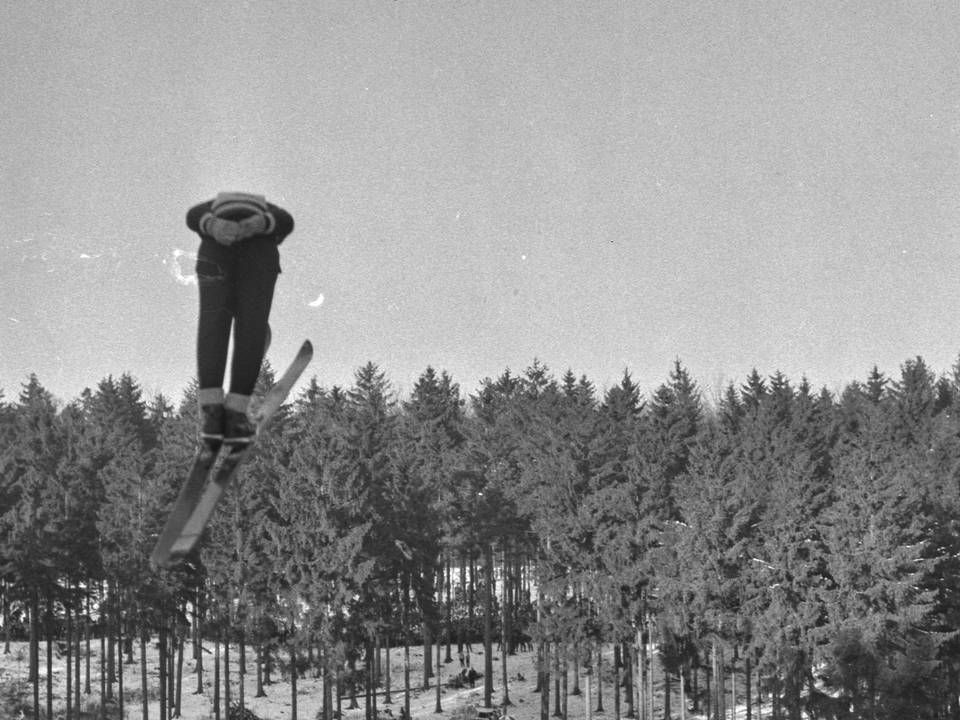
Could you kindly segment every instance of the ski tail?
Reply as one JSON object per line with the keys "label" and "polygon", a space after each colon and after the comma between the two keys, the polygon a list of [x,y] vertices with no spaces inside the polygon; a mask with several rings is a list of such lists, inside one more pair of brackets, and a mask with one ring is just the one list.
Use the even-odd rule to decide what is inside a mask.
{"label": "ski tail", "polygon": [[207,448],[201,447],[196,456],[186,481],[181,489],[164,526],[152,551],[150,560],[154,566],[168,568],[178,560],[173,557],[173,548],[181,536],[183,527],[188,521],[193,510],[202,497],[207,477],[212,467],[217,463],[219,453],[212,453]]}
{"label": "ski tail", "polygon": [[234,472],[250,453],[251,447],[238,450],[224,449],[209,471],[210,479],[203,488],[201,493],[195,497],[192,509],[182,522],[179,533],[170,544],[166,563],[167,567],[177,563],[191,553],[200,541],[204,531]]}

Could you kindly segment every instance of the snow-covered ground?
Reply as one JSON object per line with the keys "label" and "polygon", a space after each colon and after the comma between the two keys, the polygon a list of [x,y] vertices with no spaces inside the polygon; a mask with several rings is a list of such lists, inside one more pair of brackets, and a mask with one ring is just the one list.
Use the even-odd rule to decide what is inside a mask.
{"label": "snow-covered ground", "polygon": [[[441,714],[436,713],[436,687],[433,679],[431,689],[421,690],[423,653],[415,647],[411,652],[411,714],[413,718],[470,717],[463,712],[468,706],[483,707],[483,679],[477,680],[474,688],[455,689],[446,687],[446,683],[460,668],[458,660],[441,665]],[[511,703],[509,714],[517,720],[536,720],[539,716],[540,695],[533,692],[536,678],[535,656],[529,652],[507,657]],[[248,672],[244,679],[245,707],[264,720],[288,720],[293,716],[289,679],[280,679],[275,670],[272,684],[265,687],[266,697],[256,698],[256,674],[248,653]],[[196,694],[195,660],[184,657],[181,715],[185,720],[205,720],[213,717],[213,689],[212,654],[205,654],[204,694]],[[28,643],[12,643],[10,654],[0,653],[0,695],[4,702],[18,695],[31,708],[33,688],[28,682]],[[297,717],[301,720],[315,720],[322,708],[322,683],[309,674],[297,682]],[[140,684],[140,661],[124,666],[125,717],[134,720],[141,717]],[[378,698],[378,709],[388,709],[397,718],[403,705],[403,651],[396,650],[391,653],[391,704],[384,705],[382,696]],[[62,718],[66,705],[65,658],[55,656],[53,662],[54,714]],[[91,645],[91,695],[84,694],[85,674],[81,688],[81,707],[99,706],[99,642]],[[148,675],[150,687],[149,718],[159,718],[158,671],[155,652],[148,652]],[[500,654],[495,653],[493,702],[499,703],[502,699]],[[231,700],[236,703],[239,691],[236,661],[239,655],[235,647],[231,653]],[[46,708],[46,645],[41,644],[41,709]],[[570,696],[568,703],[569,717],[585,717],[582,697]],[[344,720],[363,720],[362,697],[360,709],[348,710],[349,700],[342,700]],[[474,654],[471,659],[474,668],[483,669],[483,654]],[[0,705],[0,715],[10,711],[9,705]],[[84,657],[81,670],[85,673],[86,661]]]}
{"label": "snow-covered ground", "polygon": [[[453,689],[446,686],[449,679],[458,673],[460,666],[454,649],[454,662],[441,664],[441,713],[436,712],[436,686],[432,679],[430,689],[421,689],[423,656],[421,648],[411,648],[411,713],[413,720],[432,718],[452,718],[470,720],[476,717],[474,710],[483,706],[483,679],[477,680],[474,688]],[[28,643],[11,643],[11,653],[0,652],[0,720],[17,720],[19,713],[13,711],[12,699],[20,696],[29,719],[33,693],[32,685],[28,683]],[[534,653],[526,652],[507,657],[510,704],[506,711],[515,720],[540,720],[540,695],[535,692],[536,658]],[[290,720],[292,716],[291,687],[288,678],[281,679],[275,669],[272,684],[265,687],[266,697],[255,698],[256,678],[252,654],[248,652],[248,668],[244,680],[244,706],[262,720]],[[184,657],[181,717],[185,720],[207,720],[213,718],[212,653],[205,654],[204,693],[196,694],[195,660]],[[297,681],[297,717],[301,720],[317,720],[322,708],[322,682],[310,673]],[[615,718],[611,687],[607,683],[603,689],[604,712],[598,713],[594,696],[588,716],[584,694],[567,696],[568,718],[580,720],[589,717],[599,720]],[[124,666],[125,719],[136,720],[142,717],[140,694],[140,666],[138,661]],[[378,710],[388,710],[397,719],[403,704],[403,659],[401,649],[391,652],[391,704],[384,704],[382,694],[378,699]],[[65,658],[55,656],[53,661],[54,717],[64,717],[66,702]],[[81,694],[81,708],[96,708],[100,703],[99,642],[91,643],[91,695]],[[152,646],[148,653],[149,719],[160,719],[157,658]],[[501,655],[495,651],[493,703],[498,705],[503,698]],[[46,645],[41,644],[40,682],[41,711],[46,708]],[[237,648],[231,648],[231,701],[238,701]],[[362,697],[359,709],[348,710],[349,700],[342,700],[343,720],[364,720]],[[483,655],[475,653],[471,658],[472,667],[483,670]],[[678,700],[675,696],[671,713],[674,718],[681,718]],[[221,687],[222,718],[226,718],[226,711]],[[739,707],[736,718],[745,717],[745,708]],[[553,710],[554,688],[551,680],[551,714]],[[687,711],[685,717],[691,720],[700,717]],[[621,713],[626,716],[627,708],[624,699]],[[662,717],[662,710],[658,707],[654,717]],[[568,690],[574,688],[571,672]],[[581,677],[581,690],[586,688],[585,680]]]}

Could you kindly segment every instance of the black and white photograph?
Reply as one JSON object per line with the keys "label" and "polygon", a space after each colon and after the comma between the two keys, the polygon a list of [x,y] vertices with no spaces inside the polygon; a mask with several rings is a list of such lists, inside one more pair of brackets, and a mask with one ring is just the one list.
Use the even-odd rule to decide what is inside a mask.
{"label": "black and white photograph", "polygon": [[960,2],[929,0],[17,0],[0,17],[0,720],[960,720],[960,320]]}

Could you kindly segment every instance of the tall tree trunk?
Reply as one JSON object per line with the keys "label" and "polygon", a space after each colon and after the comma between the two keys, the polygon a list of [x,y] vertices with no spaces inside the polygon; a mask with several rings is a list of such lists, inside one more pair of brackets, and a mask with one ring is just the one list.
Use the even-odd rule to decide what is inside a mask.
{"label": "tall tree trunk", "polygon": [[167,686],[168,712],[170,716],[174,716],[175,712],[175,678],[176,674],[175,669],[175,661],[178,643],[175,618],[171,615],[170,622],[170,626],[168,631],[167,654]]}
{"label": "tall tree trunk", "polygon": [[245,631],[242,627],[240,631],[239,658],[239,666],[238,673],[239,677],[238,700],[241,716],[244,717],[245,705],[245,679],[247,670],[246,667],[246,642]]}
{"label": "tall tree trunk", "polygon": [[[72,695],[73,689],[72,684],[73,634],[72,613],[71,613],[73,585],[69,581],[67,587],[67,593],[71,600],[64,604],[65,616],[65,652],[66,656],[65,661],[65,671],[66,688],[65,692],[66,706],[66,720],[72,720],[73,714]],[[79,714],[79,707],[77,711]]]}
{"label": "tall tree trunk", "polygon": [[114,581],[114,595],[115,599],[114,608],[114,623],[116,634],[116,641],[117,651],[116,655],[117,669],[116,675],[118,686],[117,696],[118,700],[118,708],[120,717],[124,717],[124,695],[123,672],[123,642],[125,638],[125,634],[123,630],[121,601],[119,581]]}
{"label": "tall tree trunk", "polygon": [[[104,618],[102,615],[98,624],[99,629],[100,653],[100,716],[102,720],[106,720],[106,708],[108,700],[107,693],[108,688],[107,677],[108,673],[106,664],[107,658],[107,654],[106,650],[109,632],[109,611]],[[102,608],[104,600],[102,581],[100,587],[100,603]]]}
{"label": "tall tree trunk", "polygon": [[[27,683],[37,684],[39,676],[39,667],[38,663],[39,651],[39,642],[38,611],[39,601],[37,596],[38,592],[35,588],[31,588],[29,604],[27,609],[29,633],[29,643],[28,674]],[[39,705],[35,704],[37,713],[39,713]]]}
{"label": "tall tree trunk", "polygon": [[291,720],[298,720],[297,695],[297,677],[298,675],[296,650],[292,641],[289,646],[289,652],[291,664]]}
{"label": "tall tree trunk", "polygon": [[563,717],[561,705],[561,684],[560,661],[560,643],[556,641],[553,645],[554,688],[554,706],[553,717]]}
{"label": "tall tree trunk", "polygon": [[622,661],[621,654],[621,646],[619,642],[614,642],[613,647],[614,654],[613,661],[613,686],[614,716],[615,720],[621,720],[621,665]]}
{"label": "tall tree trunk", "polygon": [[672,677],[670,672],[664,670],[663,674],[664,694],[663,708],[664,718],[671,718],[672,716],[671,698],[672,690]]}
{"label": "tall tree trunk", "polygon": [[540,700],[540,720],[548,720],[550,713],[550,647],[547,641],[541,640],[540,644],[541,646],[540,657],[542,658],[541,667],[542,678],[540,683],[541,687]]}
{"label": "tall tree trunk", "polygon": [[597,651],[596,672],[595,676],[596,682],[596,693],[597,697],[596,712],[600,713],[604,712],[602,693],[602,647],[598,646]]}
{"label": "tall tree trunk", "polygon": [[[539,639],[536,644],[536,684],[533,693],[539,693],[544,692],[543,680],[544,678],[543,667],[545,660],[543,653],[543,643]],[[538,606],[538,616],[537,623],[539,626],[539,603]]]}
{"label": "tall tree trunk", "polygon": [[89,588],[93,586],[92,581],[88,585],[88,591],[86,595],[86,614],[84,619],[85,641],[85,647],[86,651],[85,660],[85,695],[92,695],[91,682],[91,596]]}
{"label": "tall tree trunk", "polygon": [[423,661],[423,674],[422,689],[427,690],[430,686],[430,679],[433,673],[432,656],[432,635],[430,626],[428,621],[424,618],[422,625]]}
{"label": "tall tree trunk", "polygon": [[167,645],[164,659],[167,665],[167,717],[173,717],[174,709],[174,670],[174,659],[177,655],[177,636],[172,614],[166,621],[170,623],[167,627]]}
{"label": "tall tree trunk", "polygon": [[[459,613],[457,639],[457,649],[461,664],[462,670],[464,659],[464,645],[465,635],[467,631],[467,618],[461,613]],[[467,565],[466,555],[460,554],[459,571],[460,585],[461,593],[463,598],[467,597]]]}
{"label": "tall tree trunk", "polygon": [[52,652],[54,640],[53,617],[53,603],[52,594],[48,590],[46,613],[46,669],[47,673],[46,686],[46,708],[47,718],[53,718],[53,688],[52,681],[53,677],[52,656]]}
{"label": "tall tree trunk", "polygon": [[691,660],[690,676],[692,696],[692,713],[700,713],[699,687],[700,665],[699,654],[695,660]]}
{"label": "tall tree trunk", "polygon": [[[264,647],[262,642],[258,642],[256,648],[256,680],[257,688],[255,697],[265,697],[266,695],[264,688],[263,677],[263,649]],[[326,680],[324,685],[326,688]]]}
{"label": "tall tree trunk", "polygon": [[193,654],[196,666],[195,668],[197,684],[196,689],[194,694],[203,695],[203,637],[201,628],[201,624],[203,616],[203,601],[202,584],[198,584],[193,610],[194,615],[193,632]]}
{"label": "tall tree trunk", "polygon": [[704,696],[705,700],[704,707],[704,714],[708,719],[712,717],[713,700],[712,679],[712,650],[710,665],[703,668],[703,672],[705,684],[705,692]]}
{"label": "tall tree trunk", "polygon": [[648,717],[653,718],[654,714],[655,697],[654,692],[654,674],[655,668],[653,648],[654,628],[652,614],[645,610],[644,615],[646,622],[646,631],[648,647],[647,685],[646,694],[648,705]]}
{"label": "tall tree trunk", "polygon": [[215,633],[214,644],[214,661],[213,670],[214,674],[213,683],[213,707],[215,720],[221,720],[221,681],[220,683],[221,667],[220,659],[221,653],[221,632],[218,625]]}
{"label": "tall tree trunk", "polygon": [[[384,638],[384,643],[385,665],[383,674],[384,682],[384,705],[392,704],[391,683],[392,685],[390,655],[391,646],[389,629],[382,637]],[[449,654],[449,637],[448,639],[448,656]]]}
{"label": "tall tree trunk", "polygon": [[[368,720],[376,720],[377,716],[376,689],[377,684],[376,677],[375,647],[373,638],[368,638],[366,642],[366,663],[365,661],[367,679],[366,688],[366,710]],[[439,642],[438,640],[437,648],[439,653]]]}
{"label": "tall tree trunk", "polygon": [[[106,700],[113,700],[113,687],[116,680],[115,662],[116,656],[114,620],[115,622],[115,612],[112,611],[115,600],[113,596],[113,584],[109,580],[106,585],[106,597],[104,597],[104,586],[101,580],[101,630],[106,639]],[[104,598],[106,602],[107,612],[103,612]]]}
{"label": "tall tree trunk", "polygon": [[185,630],[182,625],[176,636],[177,649],[176,687],[175,694],[175,717],[181,717],[183,668],[185,647],[187,638],[185,636]]}
{"label": "tall tree trunk", "polygon": [[580,649],[579,645],[575,645],[573,649],[573,655],[575,659],[573,663],[573,687],[570,694],[576,696],[580,696],[582,692],[580,685],[581,670],[580,669]]}
{"label": "tall tree trunk", "polygon": [[407,571],[403,577],[403,595],[401,607],[404,642],[404,710],[406,718],[410,719],[410,703],[411,695],[410,672],[410,658],[411,634],[409,608],[410,600],[410,575]]}
{"label": "tall tree trunk", "polygon": [[711,668],[713,692],[711,694],[711,704],[713,707],[713,716],[714,720],[722,720],[720,705],[720,701],[723,694],[722,688],[719,683],[718,656],[716,641],[714,639],[711,644]]}
{"label": "tall tree trunk", "polygon": [[167,691],[168,687],[167,676],[168,669],[167,654],[167,636],[168,630],[166,620],[161,616],[158,629],[158,673],[160,716],[161,720],[167,720],[169,716],[167,708]]}
{"label": "tall tree trunk", "polygon": [[375,690],[381,686],[382,680],[382,659],[381,636],[379,631],[375,631],[371,640],[372,658],[372,672],[373,686]]}
{"label": "tall tree trunk", "polygon": [[[504,546],[501,556],[502,578],[501,601],[501,652],[504,657],[512,653],[511,640],[512,627],[511,622],[511,603],[510,558],[508,547],[508,542],[504,540]],[[507,661],[504,659],[504,669]],[[506,672],[503,677],[506,679]]]}
{"label": "tall tree trunk", "polygon": [[731,683],[730,696],[730,704],[731,716],[735,716],[736,712],[736,671],[737,649],[736,645],[734,645],[731,661],[730,676]]}
{"label": "tall tree trunk", "polygon": [[585,719],[590,720],[592,719],[592,699],[591,695],[592,691],[592,685],[591,681],[592,677],[592,669],[588,667],[584,673],[585,687],[584,701]]}
{"label": "tall tree trunk", "polygon": [[[472,632],[476,625],[476,562],[472,549],[468,556],[468,564],[469,576],[468,591],[467,595],[468,599],[468,632]],[[469,637],[465,654],[466,666],[470,667],[470,655],[471,647]]]}
{"label": "tall tree trunk", "polygon": [[451,654],[452,632],[452,567],[449,555],[446,555],[443,565],[444,571],[445,593],[445,612],[446,646],[445,663],[452,663],[452,658]]}
{"label": "tall tree trunk", "polygon": [[147,633],[146,628],[142,625],[143,621],[141,616],[140,639],[140,658],[141,680],[141,688],[142,720],[148,720],[149,708],[148,702],[149,696],[148,689],[147,666]]}
{"label": "tall tree trunk", "polygon": [[637,681],[637,689],[639,696],[639,704],[640,720],[648,720],[645,686],[646,648],[642,628],[636,630],[637,658],[637,665],[636,669]]}
{"label": "tall tree trunk", "polygon": [[30,638],[30,644],[28,680],[33,685],[33,698],[34,720],[39,720],[40,716],[39,655],[39,598],[37,588],[32,588],[29,614]]}
{"label": "tall tree trunk", "polygon": [[402,579],[403,593],[400,603],[400,623],[403,627],[403,709],[406,716],[410,718],[410,645],[411,641],[410,634],[410,572],[405,572]]}
{"label": "tall tree trunk", "polygon": [[343,677],[343,673],[342,669],[337,669],[337,690],[335,698],[336,702],[336,718],[342,718],[343,716],[342,699],[344,690],[342,682]]}
{"label": "tall tree trunk", "polygon": [[331,664],[328,657],[329,649],[325,649],[322,668],[323,668],[323,716],[322,720],[332,720],[333,694],[332,696],[333,686],[333,674],[330,666]]}
{"label": "tall tree trunk", "polygon": [[686,720],[686,704],[685,685],[684,662],[681,660],[679,668],[679,687],[680,709],[680,720]]}
{"label": "tall tree trunk", "polygon": [[507,569],[508,565],[508,554],[505,546],[502,557],[503,577],[501,612],[501,662],[503,693],[501,705],[505,708],[512,704],[509,694],[509,681],[507,663],[507,656],[511,651],[511,634],[509,618],[510,594]]}
{"label": "tall tree trunk", "polygon": [[762,681],[760,669],[759,665],[757,671],[756,694],[756,703],[758,720],[762,720],[763,691],[762,693]]}
{"label": "tall tree trunk", "polygon": [[223,683],[224,687],[223,691],[225,712],[229,718],[231,711],[231,693],[230,660],[230,628],[228,626],[224,634],[223,663]]}
{"label": "tall tree trunk", "polygon": [[779,673],[775,668],[773,677],[771,678],[772,692],[772,712],[774,720],[781,720],[782,715],[781,698],[781,685]]}
{"label": "tall tree trunk", "polygon": [[492,547],[490,543],[485,543],[483,555],[484,569],[484,655],[484,705],[489,708],[492,703],[493,685],[492,628],[493,596],[493,558]]}
{"label": "tall tree trunk", "polygon": [[272,685],[272,675],[274,668],[274,653],[270,644],[266,644],[263,651],[264,657],[263,665],[264,681],[264,685],[267,686]]}
{"label": "tall tree trunk", "polygon": [[350,699],[350,704],[348,709],[353,710],[359,708],[359,704],[357,701],[356,683],[354,679],[357,677],[356,661],[352,654],[348,661],[348,668],[350,672],[349,677],[351,678],[350,691],[351,692]]}
{"label": "tall tree trunk", "polygon": [[[82,654],[81,649],[82,637],[80,620],[81,610],[80,598],[78,596],[75,610],[76,622],[74,630],[75,641],[74,650],[74,706],[79,714],[80,706],[81,666],[81,658]],[[68,666],[67,670],[69,674],[70,669]]]}
{"label": "tall tree trunk", "polygon": [[716,682],[717,686],[718,710],[720,720],[725,720],[727,707],[726,680],[725,655],[722,647],[718,646],[717,661],[717,675]]}
{"label": "tall tree trunk", "polygon": [[438,631],[436,654],[436,696],[435,713],[439,714],[443,712],[441,702],[442,689],[441,676],[441,661],[442,643],[439,631]]}

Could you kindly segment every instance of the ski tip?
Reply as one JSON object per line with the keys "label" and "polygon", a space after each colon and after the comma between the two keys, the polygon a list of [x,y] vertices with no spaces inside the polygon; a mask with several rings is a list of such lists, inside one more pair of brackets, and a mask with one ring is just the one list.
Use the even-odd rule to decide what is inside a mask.
{"label": "ski tip", "polygon": [[300,352],[305,353],[311,355],[313,354],[313,347],[312,343],[308,338],[302,343]]}

